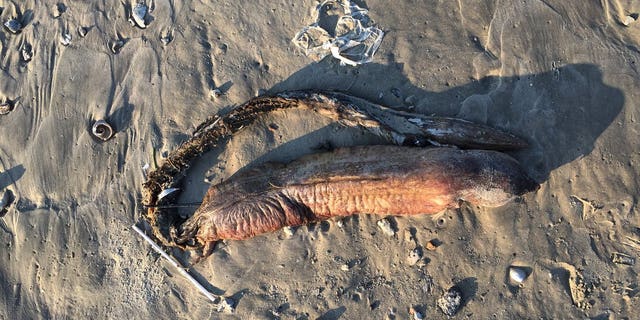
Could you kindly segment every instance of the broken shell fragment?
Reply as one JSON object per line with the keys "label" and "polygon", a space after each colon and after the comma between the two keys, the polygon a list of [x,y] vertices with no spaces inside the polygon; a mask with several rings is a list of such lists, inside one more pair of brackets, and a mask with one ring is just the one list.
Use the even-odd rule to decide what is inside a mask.
{"label": "broken shell fragment", "polygon": [[112,127],[104,120],[98,120],[93,124],[92,128],[92,132],[93,136],[103,141],[106,141],[110,139],[113,135],[114,131]]}
{"label": "broken shell fragment", "polygon": [[29,43],[25,43],[22,48],[21,51],[22,60],[25,62],[29,62],[32,60],[33,54],[32,47]]}
{"label": "broken shell fragment", "polygon": [[294,234],[295,233],[295,229],[293,227],[289,226],[288,226],[284,228],[283,227],[283,231],[285,235],[287,238],[291,238]]}
{"label": "broken shell fragment", "polygon": [[19,20],[14,19],[10,19],[4,23],[5,28],[12,33],[15,34],[19,33],[22,29],[23,26],[22,25]]}
{"label": "broken shell fragment", "polygon": [[10,103],[12,102],[8,100],[6,101],[0,102],[0,115],[5,115],[12,111],[13,109],[13,103]]}
{"label": "broken shell fragment", "polygon": [[126,43],[122,40],[118,39],[111,42],[110,47],[111,51],[115,54],[118,54],[124,45]]}
{"label": "broken shell fragment", "polygon": [[77,31],[80,37],[85,37],[87,34],[89,30],[88,28],[80,26]]}
{"label": "broken shell fragment", "polygon": [[394,236],[395,234],[395,232],[392,227],[391,224],[388,219],[385,218],[378,221],[377,222],[378,227],[381,229],[384,234],[390,237]]}
{"label": "broken shell fragment", "polygon": [[235,301],[230,298],[223,298],[221,302],[218,304],[217,309],[218,312],[232,313],[235,309]]}
{"label": "broken shell fragment", "polygon": [[442,297],[437,300],[437,305],[444,314],[448,316],[452,316],[456,314],[460,308],[462,304],[462,293],[458,288],[454,286],[449,289],[444,293]]}
{"label": "broken shell fragment", "polygon": [[130,19],[133,23],[135,25],[143,29],[145,29],[147,25],[146,26],[145,18],[147,14],[148,9],[146,5],[143,3],[139,2],[132,7],[132,10]]}
{"label": "broken shell fragment", "polygon": [[173,40],[172,36],[170,35],[165,35],[167,36],[162,36],[160,39],[161,43],[166,46],[167,45]]}
{"label": "broken shell fragment", "polygon": [[422,258],[422,251],[420,247],[416,247],[415,249],[411,250],[407,258],[407,262],[408,264],[413,266],[414,265]]}
{"label": "broken shell fragment", "polygon": [[430,251],[435,251],[440,244],[440,243],[441,242],[436,239],[432,239],[426,243],[425,248]]}
{"label": "broken shell fragment", "polygon": [[509,268],[509,277],[511,281],[515,284],[520,284],[526,280],[529,275],[529,271],[526,268],[517,266],[512,266],[510,267]]}
{"label": "broken shell fragment", "polygon": [[60,41],[63,46],[68,46],[71,42],[72,38],[71,34],[67,31],[65,31],[61,34]]}

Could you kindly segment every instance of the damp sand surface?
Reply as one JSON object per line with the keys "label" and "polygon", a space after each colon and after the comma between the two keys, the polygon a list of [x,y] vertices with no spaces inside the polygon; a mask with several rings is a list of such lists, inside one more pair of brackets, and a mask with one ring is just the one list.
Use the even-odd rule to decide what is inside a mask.
{"label": "damp sand surface", "polygon": [[[361,317],[405,319],[416,312],[433,319],[448,317],[437,307],[445,292],[460,292],[462,303],[454,318],[490,319],[550,318],[633,319],[640,313],[639,263],[627,264],[640,256],[639,182],[640,146],[638,97],[640,53],[640,0],[580,1],[366,1],[369,15],[386,35],[372,62],[356,67],[342,66],[331,56],[316,62],[294,47],[290,40],[303,27],[313,22],[314,1],[151,1],[144,29],[130,25],[130,1],[0,1],[2,24],[16,16],[23,28],[16,34],[3,27],[0,33],[0,100],[12,103],[11,111],[0,118],[0,190],[10,192],[11,204],[0,216],[0,319],[164,318],[183,319],[356,319]],[[511,153],[542,188],[496,210],[467,206],[440,216],[388,217],[365,215],[315,224],[219,245],[214,254],[190,270],[211,292],[231,297],[236,303],[235,313],[220,313],[129,227],[141,218],[140,198],[144,164],[154,165],[175,148],[209,115],[224,112],[258,94],[303,89],[341,90],[386,106],[428,115],[451,116],[487,124],[527,138],[530,148]],[[346,129],[315,114],[296,112],[273,112],[206,155],[187,173],[180,202],[200,201],[209,184],[225,180],[239,170],[270,161],[289,161],[328,145],[336,147],[380,143],[378,139],[358,129]],[[116,132],[106,143],[93,138],[91,124],[104,118]],[[518,270],[519,284],[509,277],[513,266]]]}

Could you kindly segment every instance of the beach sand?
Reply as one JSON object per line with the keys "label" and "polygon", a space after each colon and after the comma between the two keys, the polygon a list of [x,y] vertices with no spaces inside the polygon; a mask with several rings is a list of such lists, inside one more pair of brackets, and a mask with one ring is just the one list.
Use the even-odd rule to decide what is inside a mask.
{"label": "beach sand", "polygon": [[[17,15],[25,26],[20,34],[0,31],[0,97],[15,104],[13,111],[0,117],[0,190],[8,190],[14,200],[0,220],[0,319],[363,319],[408,319],[411,306],[429,319],[446,318],[435,303],[454,284],[461,289],[464,303],[454,318],[489,319],[634,319],[640,312],[639,262],[631,265],[612,263],[611,254],[618,252],[638,259],[640,234],[640,141],[638,98],[640,57],[640,0],[411,1],[365,1],[371,17],[386,34],[372,62],[357,67],[341,66],[335,58],[313,61],[290,42],[302,27],[312,23],[315,1],[189,1],[153,0],[149,26],[143,30],[128,23],[127,1],[43,1],[0,1],[2,23]],[[439,223],[428,216],[390,218],[397,233],[385,236],[376,223],[382,216],[363,215],[296,228],[291,236],[282,231],[219,245],[213,255],[190,269],[209,290],[235,300],[235,313],[218,313],[208,300],[156,253],[130,227],[141,220],[140,194],[144,180],[142,166],[157,163],[186,139],[200,122],[260,94],[308,88],[343,91],[383,105],[429,115],[452,116],[487,124],[516,134],[531,142],[528,149],[512,153],[542,188],[496,210],[469,206],[445,214]],[[313,152],[321,145],[345,146],[380,143],[378,139],[357,129],[346,129],[314,114],[299,111],[272,113],[205,156],[188,173],[180,201],[200,201],[210,182],[221,182],[240,169],[268,161],[288,161]],[[90,129],[96,119],[106,119],[117,131],[106,143],[93,139]],[[530,275],[520,286],[511,284],[507,274],[511,265],[524,266]],[[412,266],[406,259],[415,247],[423,248],[423,258]],[[25,62],[21,50],[28,44],[32,49],[32,61]],[[68,46],[60,42],[65,32],[72,36]],[[431,239],[440,245],[432,251],[425,247]]]}

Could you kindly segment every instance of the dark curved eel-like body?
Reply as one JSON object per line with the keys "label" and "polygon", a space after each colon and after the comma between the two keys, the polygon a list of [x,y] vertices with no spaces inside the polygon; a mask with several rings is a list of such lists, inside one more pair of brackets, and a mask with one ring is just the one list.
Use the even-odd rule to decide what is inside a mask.
{"label": "dark curved eel-like body", "polygon": [[451,148],[422,148],[378,145],[347,148],[307,156],[286,165],[268,164],[234,176],[222,183],[211,187],[205,197],[203,203],[193,216],[179,227],[176,242],[183,243],[196,240],[198,246],[209,248],[217,241],[223,239],[241,240],[288,226],[296,226],[336,217],[364,213],[387,215],[409,215],[438,213],[446,209],[457,207],[460,201],[467,201],[480,206],[491,207],[500,206],[514,197],[536,189],[538,185],[531,180],[515,160],[507,155],[499,152],[482,150],[462,150]]}
{"label": "dark curved eel-like body", "polygon": [[[391,109],[338,92],[294,91],[251,99],[225,115],[211,117],[197,128],[192,138],[170,153],[160,167],[150,173],[143,187],[143,204],[148,207],[146,217],[156,238],[164,245],[186,248],[209,248],[218,239],[243,239],[281,228],[334,217],[360,213],[391,214],[409,214],[432,213],[456,206],[460,199],[484,206],[496,206],[537,186],[511,157],[495,151],[479,150],[462,150],[448,147],[418,148],[426,145],[459,147],[465,149],[513,150],[525,147],[528,143],[513,135],[484,125],[453,118],[431,117]],[[194,216],[185,221],[161,206],[167,199],[160,196],[162,191],[176,186],[187,169],[200,155],[220,145],[225,140],[271,111],[288,109],[309,110],[347,126],[364,128],[392,143],[405,146],[372,146],[341,149],[333,152],[308,156],[285,166],[269,165],[234,176],[224,183],[212,186]]]}

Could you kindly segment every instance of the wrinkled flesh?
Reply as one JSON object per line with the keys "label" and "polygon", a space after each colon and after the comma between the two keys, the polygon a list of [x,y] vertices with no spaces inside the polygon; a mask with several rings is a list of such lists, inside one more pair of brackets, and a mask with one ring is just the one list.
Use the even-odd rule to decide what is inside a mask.
{"label": "wrinkled flesh", "polygon": [[529,178],[515,160],[504,154],[492,151],[474,150],[461,150],[449,148],[417,148],[390,146],[367,146],[341,149],[332,152],[310,155],[284,166],[266,165],[234,176],[225,182],[210,188],[201,206],[190,219],[183,224],[181,241],[187,242],[194,235],[200,246],[222,239],[244,239],[285,227],[300,225],[333,217],[364,213],[391,215],[433,214],[457,206],[461,199],[477,205],[491,207],[500,206],[514,197],[537,188],[537,184]]}

